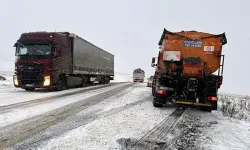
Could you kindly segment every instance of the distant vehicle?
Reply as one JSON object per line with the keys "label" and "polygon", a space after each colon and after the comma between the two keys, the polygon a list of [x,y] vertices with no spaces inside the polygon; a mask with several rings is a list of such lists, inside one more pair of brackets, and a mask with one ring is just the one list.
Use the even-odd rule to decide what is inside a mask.
{"label": "distant vehicle", "polygon": [[154,76],[150,76],[150,78],[148,78],[147,88],[148,87],[152,87],[153,79]]}
{"label": "distant vehicle", "polygon": [[[224,57],[222,53],[223,45],[227,44],[227,39],[225,33],[216,35],[214,34],[196,31],[191,31],[171,32],[164,29],[159,42],[160,50],[157,63],[153,56],[151,66],[156,68],[153,83],[152,90],[154,97],[153,103],[154,107],[162,107],[168,101],[176,100],[174,102],[179,105],[197,106],[207,111],[217,110],[217,94],[218,90],[222,84],[223,75]],[[218,69],[218,73],[213,75]]]}
{"label": "distant vehicle", "polygon": [[143,70],[139,68],[137,70],[136,68],[133,72],[133,82],[142,82],[140,83],[144,82],[145,73],[144,70]]}
{"label": "distant vehicle", "polygon": [[52,88],[58,90],[63,90],[69,87],[78,87],[85,86],[94,82],[97,81],[102,84],[109,83],[114,77],[114,55],[107,52],[76,35],[68,32],[31,32],[29,33],[23,33],[15,44],[16,50],[15,75],[13,77],[14,86],[18,88],[22,88],[28,91],[32,91],[36,88]]}

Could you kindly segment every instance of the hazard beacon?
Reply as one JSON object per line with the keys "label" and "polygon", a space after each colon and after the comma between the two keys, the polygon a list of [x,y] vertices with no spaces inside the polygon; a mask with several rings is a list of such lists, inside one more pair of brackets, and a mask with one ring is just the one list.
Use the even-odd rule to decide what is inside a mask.
{"label": "hazard beacon", "polygon": [[153,82],[152,91],[154,98],[153,103],[154,107],[161,107],[168,101],[173,102],[179,105],[192,106],[197,106],[207,111],[217,110],[217,93],[222,83],[223,76],[224,56],[222,53],[222,46],[227,43],[225,33],[216,35],[214,34],[192,31],[171,32],[164,29],[163,33],[159,42],[160,49],[157,61],[157,63],[155,57],[152,60],[152,67],[156,68]]}

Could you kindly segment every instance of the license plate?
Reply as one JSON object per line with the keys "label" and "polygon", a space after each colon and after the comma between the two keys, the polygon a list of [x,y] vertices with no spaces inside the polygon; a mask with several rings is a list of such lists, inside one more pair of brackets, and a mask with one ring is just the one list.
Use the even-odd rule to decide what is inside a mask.
{"label": "license plate", "polygon": [[27,84],[24,86],[29,87],[34,87],[34,84]]}
{"label": "license plate", "polygon": [[184,46],[187,47],[197,47],[195,48],[199,47],[198,48],[202,47],[202,41],[184,41]]}

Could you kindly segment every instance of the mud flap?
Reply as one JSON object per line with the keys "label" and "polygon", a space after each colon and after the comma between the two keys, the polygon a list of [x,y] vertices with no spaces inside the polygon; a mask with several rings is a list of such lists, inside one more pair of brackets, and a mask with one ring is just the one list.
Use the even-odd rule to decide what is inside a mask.
{"label": "mud flap", "polygon": [[154,97],[153,102],[153,106],[156,107],[160,108],[163,107],[163,103],[164,104],[162,100],[159,99]]}

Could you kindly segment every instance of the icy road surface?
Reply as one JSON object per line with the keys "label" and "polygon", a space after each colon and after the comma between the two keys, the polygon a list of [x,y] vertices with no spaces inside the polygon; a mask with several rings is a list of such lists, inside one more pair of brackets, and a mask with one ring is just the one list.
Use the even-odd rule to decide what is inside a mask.
{"label": "icy road surface", "polygon": [[[154,108],[152,104],[151,88],[146,87],[146,83],[110,83],[110,86],[99,85],[91,87],[82,88],[50,93],[45,91],[31,92],[17,91],[12,94],[19,94],[20,99],[14,97],[10,94],[0,97],[1,102],[0,105],[0,149],[21,149],[25,150],[32,149],[40,149],[44,150],[51,149],[77,149],[88,150],[133,149],[187,149],[242,150],[250,150],[250,123],[246,121],[231,118],[223,116],[220,111],[206,112],[194,109],[179,109],[170,104],[163,108]],[[28,95],[27,99],[23,98]]]}

